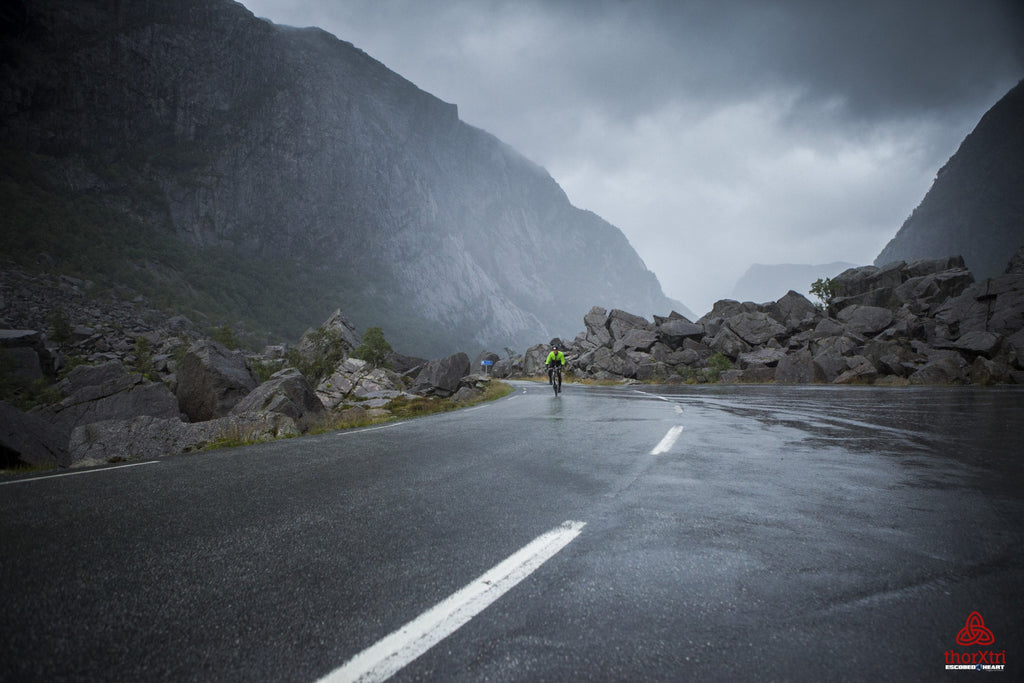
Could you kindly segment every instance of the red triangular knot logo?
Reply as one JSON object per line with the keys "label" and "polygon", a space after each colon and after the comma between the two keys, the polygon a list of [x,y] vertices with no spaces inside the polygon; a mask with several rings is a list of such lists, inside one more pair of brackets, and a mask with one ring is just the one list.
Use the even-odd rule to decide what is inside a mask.
{"label": "red triangular knot logo", "polygon": [[991,645],[994,641],[994,634],[984,625],[984,621],[979,612],[975,611],[968,616],[965,627],[960,630],[956,638],[956,642],[962,646],[985,645]]}

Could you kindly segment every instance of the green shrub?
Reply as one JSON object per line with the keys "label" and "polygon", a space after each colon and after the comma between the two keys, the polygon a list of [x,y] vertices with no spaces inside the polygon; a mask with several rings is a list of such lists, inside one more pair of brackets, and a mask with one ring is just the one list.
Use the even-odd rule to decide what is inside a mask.
{"label": "green shrub", "polygon": [[718,382],[723,372],[732,368],[733,364],[731,360],[721,352],[718,352],[708,359],[708,367],[703,371],[708,382]]}
{"label": "green shrub", "polygon": [[53,309],[47,318],[51,328],[51,338],[60,344],[68,342],[71,338],[72,330],[70,322],[65,313],[62,309]]}
{"label": "green shrub", "polygon": [[810,293],[819,299],[819,303],[815,305],[821,310],[826,310],[838,293],[836,284],[831,279],[831,278],[818,278],[810,287]]}
{"label": "green shrub", "polygon": [[225,324],[215,329],[211,332],[211,338],[229,349],[235,350],[239,348],[240,344],[231,327]]}
{"label": "green shrub", "polygon": [[148,379],[155,381],[160,381],[160,377],[156,370],[153,359],[152,349],[149,340],[144,337],[139,337],[135,339],[133,352],[135,356],[135,360],[133,369]]}
{"label": "green shrub", "polygon": [[368,362],[375,368],[388,367],[388,356],[392,351],[392,347],[386,340],[380,327],[369,327],[364,334],[362,344],[352,353],[353,357]]}
{"label": "green shrub", "polygon": [[331,375],[338,366],[344,359],[350,346],[337,329],[327,329],[322,326],[308,333],[305,339],[309,346],[308,350],[303,351],[293,347],[288,350],[285,356],[285,360],[288,365],[299,370],[311,384],[316,385],[323,379]]}

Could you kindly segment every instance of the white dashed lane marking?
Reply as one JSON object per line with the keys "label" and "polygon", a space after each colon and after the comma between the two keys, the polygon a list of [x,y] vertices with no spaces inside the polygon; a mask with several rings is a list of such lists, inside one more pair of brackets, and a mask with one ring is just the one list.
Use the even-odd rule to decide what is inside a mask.
{"label": "white dashed lane marking", "polygon": [[340,683],[344,681],[384,681],[462,626],[537,569],[579,535],[586,523],[577,521],[568,521],[536,539],[460,590],[418,617],[358,654],[342,666],[320,680],[320,683]]}

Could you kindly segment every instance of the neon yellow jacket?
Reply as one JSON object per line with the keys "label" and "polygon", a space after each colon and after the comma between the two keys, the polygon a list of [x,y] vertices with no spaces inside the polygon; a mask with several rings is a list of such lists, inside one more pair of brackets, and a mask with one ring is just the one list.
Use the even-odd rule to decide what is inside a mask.
{"label": "neon yellow jacket", "polygon": [[565,357],[563,352],[559,351],[551,351],[548,355],[544,365],[548,366],[557,362],[558,363],[563,366],[565,365]]}

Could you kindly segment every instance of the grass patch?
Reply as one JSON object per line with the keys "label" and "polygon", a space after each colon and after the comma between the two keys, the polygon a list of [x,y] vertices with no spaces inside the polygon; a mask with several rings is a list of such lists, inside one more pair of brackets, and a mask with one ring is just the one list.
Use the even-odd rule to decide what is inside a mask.
{"label": "grass patch", "polygon": [[413,398],[399,397],[391,401],[386,407],[390,414],[377,416],[370,415],[368,411],[351,408],[332,413],[320,420],[309,432],[315,434],[370,426],[405,419],[411,419],[441,413],[454,411],[499,399],[513,392],[514,388],[509,384],[498,381],[491,381],[480,395],[461,401],[435,397],[417,397]]}
{"label": "grass patch", "polygon": [[236,422],[224,428],[220,433],[200,449],[209,450],[246,446],[300,436],[297,432],[290,428],[281,429],[263,422],[241,423]]}

